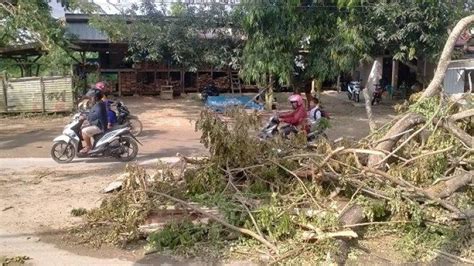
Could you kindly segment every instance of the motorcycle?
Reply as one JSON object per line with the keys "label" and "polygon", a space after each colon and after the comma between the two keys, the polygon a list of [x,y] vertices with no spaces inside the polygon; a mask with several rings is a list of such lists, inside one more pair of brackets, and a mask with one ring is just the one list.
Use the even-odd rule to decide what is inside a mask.
{"label": "motorcycle", "polygon": [[350,81],[347,86],[347,92],[349,100],[354,100],[355,102],[359,102],[360,100],[361,85],[360,81]]}
{"label": "motorcycle", "polygon": [[373,106],[376,102],[378,104],[380,103],[382,99],[382,95],[384,91],[385,90],[383,86],[379,84],[376,84],[375,87],[372,97],[371,105],[372,104]]}
{"label": "motorcycle", "polygon": [[143,127],[143,126],[141,122],[136,115],[131,115],[131,114],[129,110],[126,105],[122,102],[117,100],[116,104],[112,103],[116,107],[117,111],[117,121],[118,125],[125,125],[130,127],[130,131],[133,136],[138,136],[142,133]]}
{"label": "motorcycle", "polygon": [[62,134],[54,139],[51,151],[51,157],[58,163],[69,163],[77,156],[78,158],[93,157],[113,157],[121,161],[125,162],[133,160],[137,156],[138,150],[138,143],[141,144],[130,132],[129,127],[122,127],[114,128],[103,133],[95,135],[93,138],[93,145],[90,151],[86,154],[78,153],[82,148],[82,138],[80,132],[84,121],[81,117],[82,112],[74,115],[73,119],[69,124],[64,127]]}
{"label": "motorcycle", "polygon": [[[285,137],[291,133],[297,133],[298,131],[294,126],[290,125],[286,125],[280,128],[279,127],[280,122],[277,116],[272,116],[268,122],[258,135],[259,140],[266,140],[270,139],[281,133]],[[320,137],[328,138],[324,131],[312,131],[307,134],[307,139],[308,143],[313,142]]]}
{"label": "motorcycle", "polygon": [[207,84],[203,89],[201,93],[201,98],[203,102],[206,102],[209,95],[210,96],[219,96],[219,91],[217,87],[212,84]]}
{"label": "motorcycle", "polygon": [[[142,123],[137,116],[131,114],[128,108],[124,103],[120,101],[116,101],[108,100],[111,104],[111,105],[116,107],[117,113],[117,124],[120,125],[129,126],[130,128],[131,134],[135,136],[139,136],[143,131],[143,127]],[[83,99],[78,105],[78,110],[81,112],[88,112],[92,106],[91,105],[89,99]]]}

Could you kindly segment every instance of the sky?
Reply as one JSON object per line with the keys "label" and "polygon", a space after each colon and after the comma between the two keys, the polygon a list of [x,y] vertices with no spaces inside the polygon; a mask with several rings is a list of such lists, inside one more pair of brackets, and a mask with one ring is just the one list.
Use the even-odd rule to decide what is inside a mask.
{"label": "sky", "polygon": [[[88,0],[97,4],[108,14],[116,14],[121,12],[116,8],[122,9],[125,9],[129,7],[134,3],[138,3],[140,1],[138,0]],[[53,17],[58,18],[63,17],[65,13],[63,8],[62,8],[60,4],[53,0],[53,1],[49,2],[49,6],[50,5],[52,9],[52,13]]]}

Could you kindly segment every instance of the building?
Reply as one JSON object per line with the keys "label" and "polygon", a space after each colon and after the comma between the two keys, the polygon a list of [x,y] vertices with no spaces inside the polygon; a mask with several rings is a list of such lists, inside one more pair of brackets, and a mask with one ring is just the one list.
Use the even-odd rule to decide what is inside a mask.
{"label": "building", "polygon": [[[173,86],[175,94],[197,91],[212,81],[222,91],[242,91],[257,90],[256,86],[249,84],[244,84],[238,77],[238,71],[230,69],[220,69],[209,66],[203,66],[194,72],[187,71],[183,69],[165,62],[156,62],[134,63],[126,60],[128,48],[128,43],[112,43],[105,34],[92,27],[89,23],[89,16],[80,14],[66,14],[65,19],[67,31],[73,41],[73,49],[84,55],[75,67],[76,75],[83,78],[89,73],[94,72],[99,73],[99,79],[108,81],[114,91],[120,95],[131,95],[135,94],[146,95],[158,94],[162,85],[169,85]],[[92,64],[85,59],[85,53],[94,52],[98,53],[98,60]]]}

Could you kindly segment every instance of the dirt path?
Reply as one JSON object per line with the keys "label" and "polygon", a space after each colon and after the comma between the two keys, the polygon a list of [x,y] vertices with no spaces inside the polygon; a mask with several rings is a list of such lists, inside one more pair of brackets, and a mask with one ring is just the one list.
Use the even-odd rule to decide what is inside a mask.
{"label": "dirt path", "polygon": [[[91,250],[62,243],[61,236],[66,228],[80,223],[82,219],[71,216],[70,212],[74,208],[91,208],[99,206],[104,196],[100,191],[123,171],[126,164],[116,162],[111,159],[75,159],[71,164],[59,165],[49,158],[49,149],[53,138],[61,132],[69,117],[30,118],[0,118],[0,197],[0,255],[14,256],[25,255],[33,258],[32,263],[38,265],[49,265],[53,262],[62,265],[86,264],[95,265],[128,265],[141,260],[145,264],[161,262],[173,264],[180,263],[170,258],[161,256],[143,258],[143,250],[128,251],[112,249]],[[163,101],[150,97],[129,97],[124,100],[133,113],[137,114],[143,123],[144,129],[143,135],[139,138],[143,143],[137,161],[150,167],[157,164],[155,158],[173,156],[178,152],[189,155],[206,154],[205,148],[199,143],[199,133],[194,132],[192,120],[198,117],[201,104],[190,97],[171,101]],[[322,100],[325,108],[331,115],[332,128],[328,130],[329,138],[334,139],[342,136],[360,138],[368,134],[368,125],[363,104],[352,104],[344,94],[325,93]],[[379,125],[388,121],[393,117],[391,104],[385,103],[373,109]],[[199,266],[199,261],[191,263]],[[287,95],[280,95],[284,100]]]}

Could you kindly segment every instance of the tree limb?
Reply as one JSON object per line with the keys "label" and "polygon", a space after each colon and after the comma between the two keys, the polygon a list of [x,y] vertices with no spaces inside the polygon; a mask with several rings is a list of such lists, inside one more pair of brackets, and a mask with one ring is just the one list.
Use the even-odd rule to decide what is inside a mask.
{"label": "tree limb", "polygon": [[157,195],[168,199],[181,204],[185,206],[190,209],[202,214],[219,223],[230,229],[248,236],[252,237],[260,242],[277,254],[278,254],[278,250],[276,246],[269,242],[268,241],[252,231],[244,228],[237,227],[216,216],[206,212],[182,200],[166,194],[159,192],[152,191],[146,190],[145,192]]}
{"label": "tree limb", "polygon": [[436,71],[432,80],[427,88],[420,97],[418,101],[419,102],[426,98],[432,97],[437,94],[440,88],[442,83],[445,76],[446,71],[451,59],[452,54],[455,44],[457,40],[460,36],[470,25],[474,23],[474,14],[469,16],[465,17],[458,22],[450,34],[447,40],[443,50],[437,66]]}

